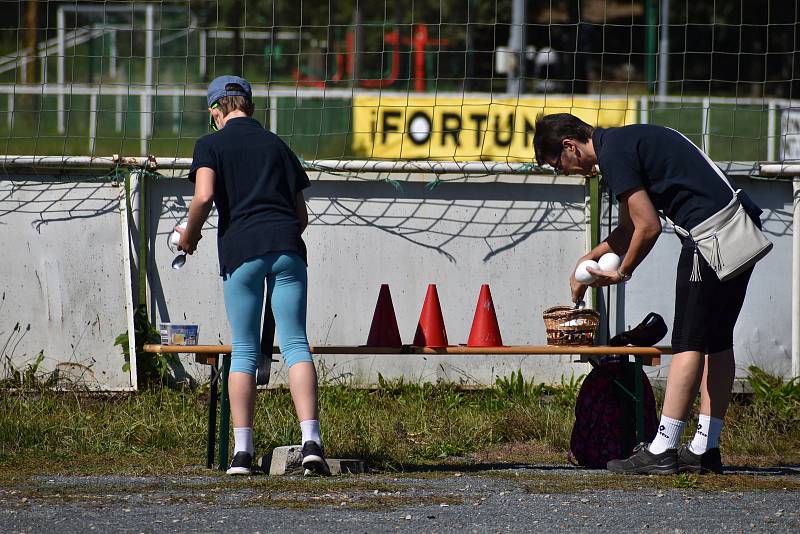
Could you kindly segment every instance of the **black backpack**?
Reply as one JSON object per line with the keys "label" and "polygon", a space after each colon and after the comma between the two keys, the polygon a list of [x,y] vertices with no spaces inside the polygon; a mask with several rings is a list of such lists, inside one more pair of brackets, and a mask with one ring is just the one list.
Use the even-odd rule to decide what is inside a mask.
{"label": "black backpack", "polygon": [[[618,357],[609,357],[593,363],[594,368],[584,380],[578,395],[575,408],[575,421],[572,432],[570,444],[569,460],[575,464],[590,468],[605,469],[608,461],[629,457],[638,442],[635,427],[635,400],[619,386],[623,386],[629,392],[634,392],[634,379],[635,367],[633,363],[623,361]],[[655,434],[657,422],[655,401],[652,388],[647,377],[642,373],[644,404],[644,421],[645,435],[650,436]]]}

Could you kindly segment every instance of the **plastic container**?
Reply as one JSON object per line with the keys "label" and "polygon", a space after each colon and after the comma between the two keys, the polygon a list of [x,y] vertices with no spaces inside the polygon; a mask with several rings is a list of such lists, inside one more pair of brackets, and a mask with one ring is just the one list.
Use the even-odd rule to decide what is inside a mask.
{"label": "plastic container", "polygon": [[160,323],[159,328],[161,336],[161,345],[175,345],[192,346],[198,344],[198,325],[190,324]]}

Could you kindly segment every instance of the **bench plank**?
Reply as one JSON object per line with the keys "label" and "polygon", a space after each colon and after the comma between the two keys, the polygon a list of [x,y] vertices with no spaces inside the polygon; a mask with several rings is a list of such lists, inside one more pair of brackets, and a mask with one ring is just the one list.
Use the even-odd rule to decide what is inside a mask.
{"label": "bench plank", "polygon": [[[671,347],[645,347],[577,346],[531,345],[489,347],[472,347],[457,345],[442,348],[422,347],[407,345],[400,347],[382,347],[326,345],[326,346],[310,346],[312,354],[387,355],[411,354],[418,355],[569,355],[596,356],[623,354],[642,357],[645,366],[660,365],[661,355],[672,353]],[[218,356],[231,353],[231,345],[196,345],[192,346],[147,344],[144,347],[145,352],[158,353],[179,353],[194,354],[198,363],[212,365],[216,365]],[[280,354],[280,347],[273,347],[273,354]]]}
{"label": "bench plank", "polygon": [[[578,346],[532,345],[487,347],[471,347],[458,345],[439,348],[410,346],[390,347],[348,346],[325,345],[327,346],[310,346],[311,352],[315,354],[438,354],[461,355],[556,355],[560,354],[571,355],[575,354],[588,355],[605,355],[624,354],[638,356],[658,356],[671,353],[671,347],[646,347]],[[163,353],[211,354],[231,354],[231,345],[196,345],[192,346],[145,344],[144,352]],[[280,354],[280,347],[273,347],[273,353]]]}

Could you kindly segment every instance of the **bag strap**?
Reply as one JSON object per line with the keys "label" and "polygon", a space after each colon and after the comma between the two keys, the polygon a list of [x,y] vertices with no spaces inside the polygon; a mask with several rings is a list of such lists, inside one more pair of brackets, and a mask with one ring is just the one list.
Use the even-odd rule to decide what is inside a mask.
{"label": "bag strap", "polygon": [[681,136],[697,150],[705,160],[709,166],[713,169],[727,187],[731,190],[734,195],[738,197],[738,190],[734,190],[727,178],[718,166],[711,160],[709,156],[682,133],[674,129],[667,127],[669,129]]}

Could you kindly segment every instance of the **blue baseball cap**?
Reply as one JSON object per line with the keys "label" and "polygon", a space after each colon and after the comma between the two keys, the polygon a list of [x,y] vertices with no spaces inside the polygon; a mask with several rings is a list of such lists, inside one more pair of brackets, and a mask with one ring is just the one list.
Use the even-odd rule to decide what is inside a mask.
{"label": "blue baseball cap", "polygon": [[[250,83],[246,80],[240,77],[231,75],[224,75],[216,78],[209,84],[207,94],[207,100],[209,108],[220,99],[227,96],[243,96],[252,102],[252,91]],[[230,84],[238,85],[244,90],[226,90],[226,86]]]}

